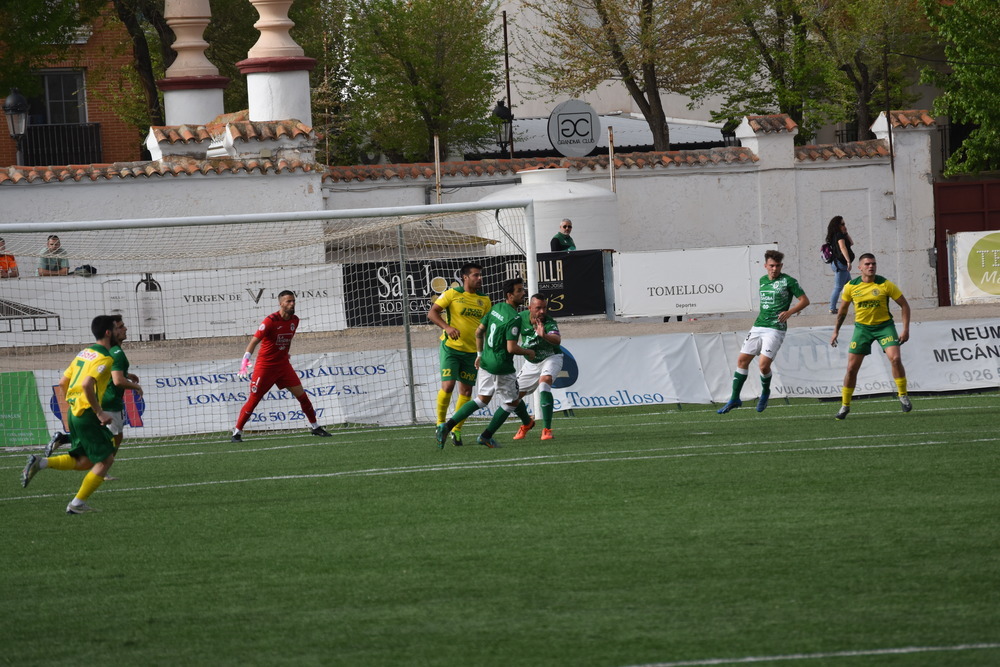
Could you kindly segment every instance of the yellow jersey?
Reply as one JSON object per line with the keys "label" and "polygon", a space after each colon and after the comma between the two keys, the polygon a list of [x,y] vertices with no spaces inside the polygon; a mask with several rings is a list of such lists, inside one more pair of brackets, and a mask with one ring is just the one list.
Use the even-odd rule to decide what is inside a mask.
{"label": "yellow jersey", "polygon": [[93,377],[96,381],[95,393],[99,401],[104,394],[111,379],[113,360],[108,350],[100,344],[94,344],[78,353],[63,375],[71,380],[66,395],[66,399],[73,415],[79,417],[92,407],[83,389],[83,381],[85,377]]}
{"label": "yellow jersey", "polygon": [[442,332],[440,339],[444,341],[446,346],[462,352],[477,353],[475,333],[482,318],[492,307],[491,301],[487,295],[468,293],[461,287],[454,287],[446,290],[434,303],[443,309],[443,316],[446,322],[460,332],[459,338],[454,340],[448,337],[446,333]]}
{"label": "yellow jersey", "polygon": [[852,301],[854,306],[856,323],[866,325],[875,325],[884,323],[893,319],[889,309],[889,299],[896,300],[902,296],[901,290],[893,283],[880,275],[875,275],[873,281],[869,283],[863,282],[861,276],[850,281],[844,286],[841,297],[843,301]]}

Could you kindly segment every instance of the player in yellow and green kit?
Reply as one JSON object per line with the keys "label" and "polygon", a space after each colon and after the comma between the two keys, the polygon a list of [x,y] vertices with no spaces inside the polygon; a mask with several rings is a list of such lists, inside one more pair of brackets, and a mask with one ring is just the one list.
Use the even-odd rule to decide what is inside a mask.
{"label": "player in yellow and green kit", "polygon": [[[876,342],[881,346],[889,361],[903,412],[912,411],[912,404],[907,393],[907,383],[899,347],[909,339],[910,306],[897,285],[876,273],[877,263],[873,254],[867,253],[860,256],[858,267],[861,275],[847,283],[843,289],[835,326],[831,339],[831,346],[836,347],[840,329],[846,317],[849,306],[854,303],[855,324],[849,352],[847,370],[842,391],[842,405],[835,417],[839,420],[844,420],[849,412],[859,370],[865,357],[871,352],[872,344]],[[890,298],[900,306],[903,323],[902,331],[898,335],[889,307]]]}
{"label": "player in yellow and green kit", "polygon": [[[432,305],[428,313],[428,319],[443,330],[439,353],[441,373],[441,383],[436,402],[436,422],[439,427],[447,418],[452,395],[457,381],[459,390],[456,406],[456,411],[470,400],[477,376],[476,355],[477,351],[475,335],[481,319],[492,308],[491,300],[485,295],[479,293],[482,283],[482,265],[469,262],[461,267],[462,286],[447,289]],[[462,420],[451,433],[454,445],[462,446]]]}
{"label": "player in yellow and green kit", "polygon": [[66,508],[67,514],[81,514],[95,510],[84,502],[101,486],[114,460],[115,448],[112,434],[106,426],[112,422],[112,416],[103,409],[99,398],[104,395],[111,380],[114,361],[109,350],[122,341],[117,338],[115,316],[101,315],[93,319],[91,329],[96,341],[93,345],[79,352],[64,374],[69,380],[66,398],[70,410],[69,421],[72,448],[68,454],[44,458],[31,454],[22,473],[22,486],[26,487],[39,470],[47,468],[88,471],[76,495]]}

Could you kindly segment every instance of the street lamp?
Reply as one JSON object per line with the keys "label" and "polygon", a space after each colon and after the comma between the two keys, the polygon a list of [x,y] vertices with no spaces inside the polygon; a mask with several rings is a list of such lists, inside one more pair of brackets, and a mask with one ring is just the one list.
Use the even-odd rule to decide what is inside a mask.
{"label": "street lamp", "polygon": [[508,151],[508,146],[510,150],[510,157],[513,158],[513,139],[512,135],[513,123],[513,115],[510,109],[505,105],[504,100],[498,100],[496,105],[492,113],[496,124],[497,135],[496,140],[501,156]]}
{"label": "street lamp", "polygon": [[11,138],[15,140],[17,154],[15,159],[19,165],[22,161],[22,140],[26,131],[29,106],[28,101],[16,88],[12,88],[10,94],[4,102],[3,109]]}

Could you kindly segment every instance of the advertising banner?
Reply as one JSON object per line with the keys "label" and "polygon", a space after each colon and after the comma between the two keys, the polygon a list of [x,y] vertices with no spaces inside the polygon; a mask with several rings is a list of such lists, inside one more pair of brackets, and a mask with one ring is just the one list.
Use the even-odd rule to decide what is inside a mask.
{"label": "advertising banner", "polygon": [[88,277],[36,277],[3,281],[0,303],[0,347],[27,345],[84,344],[91,342],[90,322],[98,314],[122,314],[132,340],[170,340],[251,334],[265,316],[277,310],[277,293],[287,289],[296,292],[302,331],[331,331],[345,328],[341,265],[318,266],[208,271],[182,271],[153,274],[113,274]]}
{"label": "advertising banner", "polygon": [[[722,403],[729,398],[737,357],[745,332],[564,339],[566,361],[552,388],[557,410],[677,403]],[[131,438],[230,430],[247,396],[247,383],[236,378],[237,359],[220,361],[186,362],[131,367],[141,378],[145,395],[127,401]],[[405,353],[400,350],[293,355],[292,362],[323,424],[356,423],[408,424],[411,420]],[[920,393],[1000,387],[1000,320],[969,320],[954,322],[928,322],[911,324],[911,340],[901,347],[910,391]],[[772,367],[772,398],[838,398],[841,394],[851,328],[842,329],[839,347],[829,346],[832,326],[790,328]],[[46,442],[45,432],[60,427],[56,387],[61,371],[35,371],[35,409],[27,398],[32,394],[31,373],[0,374],[4,397],[24,397],[23,402],[2,405],[4,433],[21,433],[35,445]],[[287,391],[269,391],[247,428],[251,430],[307,428],[298,402]],[[432,424],[439,378],[437,348],[415,349],[416,422]],[[885,354],[876,348],[861,367],[854,396],[896,393],[896,388]],[[760,394],[759,374],[755,361],[742,394],[745,400]],[[490,415],[494,405],[475,414]],[[39,406],[44,407],[44,425]]]}
{"label": "advertising banner", "polygon": [[775,243],[755,245],[669,251],[614,253],[616,314],[623,317],[650,317],[694,314],[744,312],[755,310],[759,296],[758,286],[760,277],[764,274],[763,257],[765,250],[776,247]]}
{"label": "advertising banner", "polygon": [[538,254],[538,270],[539,292],[546,295],[549,300],[549,312],[554,317],[576,316],[605,314],[607,309],[605,293],[603,250],[585,250],[566,252],[542,253]]}
{"label": "advertising banner", "polygon": [[34,376],[30,371],[0,373],[0,433],[4,434],[4,446],[22,446],[48,441],[46,418],[37,399]]}
{"label": "advertising banner", "polygon": [[957,305],[983,303],[1000,303],[1000,231],[988,231],[984,232],[964,232],[951,235],[949,239],[952,280],[952,303]]}

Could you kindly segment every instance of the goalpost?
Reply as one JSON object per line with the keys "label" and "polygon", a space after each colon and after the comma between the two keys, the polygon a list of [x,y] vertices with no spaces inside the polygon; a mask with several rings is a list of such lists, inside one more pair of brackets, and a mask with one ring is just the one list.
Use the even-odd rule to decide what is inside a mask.
{"label": "goalpost", "polygon": [[[427,322],[426,311],[443,290],[461,284],[460,265],[470,261],[483,264],[484,289],[494,303],[502,299],[501,285],[508,277],[524,277],[530,294],[538,289],[532,200],[348,210],[76,222],[0,224],[6,254],[16,256],[20,277],[0,280],[0,438],[6,445],[40,445],[58,428],[65,405],[57,384],[76,351],[93,342],[89,323],[98,314],[121,314],[129,332],[123,347],[143,387],[143,397],[126,392],[126,438],[164,438],[230,430],[247,396],[247,384],[236,377],[245,344],[265,316],[277,310],[277,294],[286,289],[296,292],[300,327],[291,345],[292,362],[324,426],[353,424],[396,425],[433,422],[438,372],[438,329]],[[290,393],[273,388],[260,403],[247,431],[306,428],[306,421]],[[38,276],[39,263],[67,267],[67,276]],[[55,253],[45,248],[49,235],[58,235],[61,246]]]}

